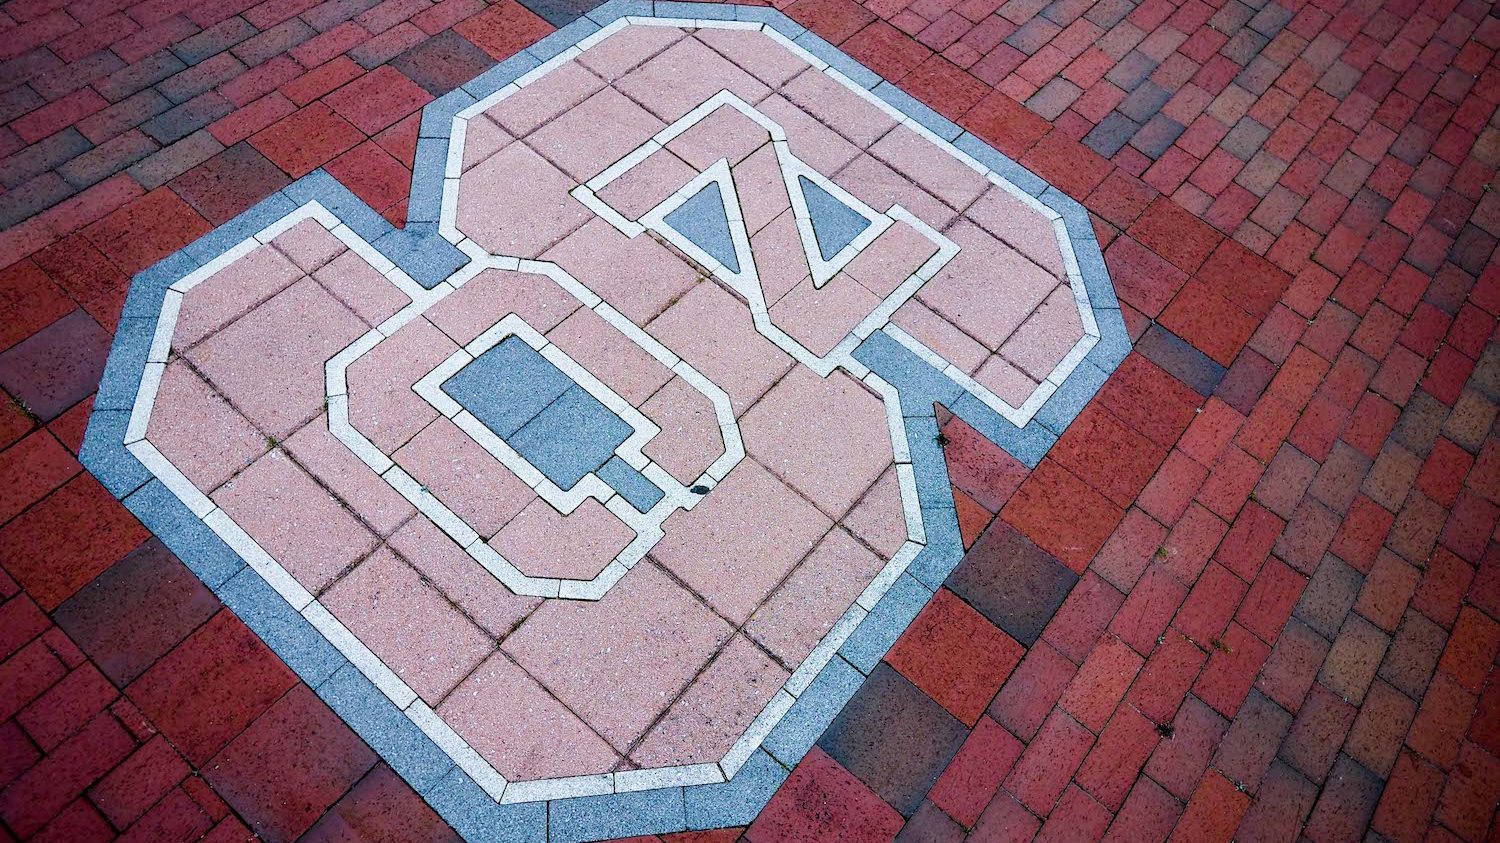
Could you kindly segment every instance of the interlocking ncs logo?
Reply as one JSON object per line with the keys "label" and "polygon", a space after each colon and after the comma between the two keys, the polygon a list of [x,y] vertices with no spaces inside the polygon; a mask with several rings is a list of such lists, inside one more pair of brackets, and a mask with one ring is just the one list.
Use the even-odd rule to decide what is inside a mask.
{"label": "interlocking ncs logo", "polygon": [[1124,327],[1085,214],[1074,203],[773,11],[691,5],[692,21],[610,4],[427,108],[406,228],[395,231],[321,172],[302,180],[136,279],[89,431],[87,464],[467,838],[578,839],[732,825],[750,820],[962,554],[933,408],[942,403],[1028,464],[1037,461],[1125,353]]}

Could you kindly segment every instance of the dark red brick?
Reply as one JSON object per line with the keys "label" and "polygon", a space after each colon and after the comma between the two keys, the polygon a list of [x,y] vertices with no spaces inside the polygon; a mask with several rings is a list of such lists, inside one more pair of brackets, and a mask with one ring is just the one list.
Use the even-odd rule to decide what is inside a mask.
{"label": "dark red brick", "polygon": [[1022,752],[1024,745],[990,717],[982,717],[954,758],[936,782],[928,797],[933,803],[968,828],[973,826]]}
{"label": "dark red brick", "polygon": [[1103,839],[1112,843],[1126,843],[1130,841],[1160,841],[1166,839],[1181,813],[1184,806],[1168,792],[1149,778],[1141,777],[1136,782],[1114,822]]}
{"label": "dark red brick", "polygon": [[156,540],[152,539],[139,546],[60,606],[54,620],[73,637],[111,679],[122,686],[129,683],[219,609],[218,601],[207,588]]}
{"label": "dark red brick", "polygon": [[128,275],[132,275],[208,231],[209,227],[205,221],[170,190],[158,188],[85,228],[83,233],[93,245]]}
{"label": "dark red brick", "polygon": [[813,747],[745,834],[753,843],[770,843],[774,841],[812,841],[829,837],[854,841],[891,841],[902,825],[902,818],[850,773],[818,748]]}
{"label": "dark red brick", "polygon": [[382,66],[325,96],[324,101],[366,135],[373,135],[421,107],[433,97],[394,67]]}
{"label": "dark red brick", "polygon": [[44,609],[53,609],[147,536],[143,527],[90,475],[79,475],[0,530],[0,559],[5,559],[7,571],[19,581]]}
{"label": "dark red brick", "polygon": [[29,837],[39,830],[92,782],[124,758],[135,747],[132,738],[109,713],[103,713],[96,716],[78,733],[58,747],[0,793],[0,816],[11,830],[22,837]]}
{"label": "dark red brick", "polygon": [[230,740],[296,683],[295,677],[255,635],[228,611],[224,609],[151,667],[125,689],[129,697],[195,766],[202,766]]}
{"label": "dark red brick", "polygon": [[1207,654],[1179,633],[1169,629],[1164,635],[1161,643],[1149,658],[1127,696],[1127,702],[1158,723],[1170,722],[1208,658]]}
{"label": "dark red brick", "polygon": [[504,0],[490,8],[465,20],[453,28],[456,32],[483,50],[496,60],[503,60],[518,52],[551,30],[551,26],[514,0]]}
{"label": "dark red brick", "polygon": [[1007,843],[1033,840],[1042,823],[1010,793],[1002,789],[986,808],[970,837],[985,840],[993,840]]}
{"label": "dark red brick", "polygon": [[1292,725],[1293,716],[1267,697],[1252,691],[1221,742],[1213,759],[1212,766],[1220,771],[1239,787],[1255,792],[1276,755],[1278,747]]}
{"label": "dark red brick", "polygon": [[1002,509],[1001,516],[1041,547],[1077,573],[1081,573],[1100,548],[1123,516],[1123,509],[1112,503],[1051,459],[1045,459]]}
{"label": "dark red brick", "polygon": [[411,171],[374,141],[366,141],[339,156],[327,166],[329,172],[373,208],[382,212],[407,199],[411,180]]}
{"label": "dark red brick", "polygon": [[312,103],[251,137],[249,143],[294,178],[303,176],[359,143],[364,137],[358,130],[322,103]]}
{"label": "dark red brick", "polygon": [[84,663],[78,667],[19,712],[16,719],[28,735],[44,752],[50,752],[106,708],[118,695],[118,691],[92,664]]}
{"label": "dark red brick", "polygon": [[1211,769],[1192,796],[1169,841],[1230,841],[1250,803],[1250,798],[1225,777]]}
{"label": "dark red brick", "polygon": [[1148,655],[1157,647],[1157,642],[1188,593],[1188,589],[1172,576],[1163,565],[1153,564],[1127,595],[1119,611],[1110,623],[1109,630],[1139,653]]}
{"label": "dark red brick", "polygon": [[439,96],[469,81],[489,66],[493,60],[487,53],[455,31],[448,30],[426,39],[391,61],[391,65],[432,95]]}
{"label": "dark red brick", "polygon": [[1172,622],[1174,627],[1206,649],[1220,635],[1233,617],[1248,588],[1246,584],[1226,568],[1212,563],[1200,576]]}
{"label": "dark red brick", "polygon": [[1232,716],[1238,709],[1270,651],[1269,647],[1236,623],[1231,624],[1210,650],[1209,662],[1194,685],[1194,693],[1227,717]]}
{"label": "dark red brick", "polygon": [[81,310],[76,310],[0,354],[0,384],[30,412],[42,421],[50,421],[95,390],[108,352],[109,336],[93,319]]}
{"label": "dark red brick", "polygon": [[1357,704],[1363,700],[1364,694],[1373,679],[1390,640],[1388,635],[1358,615],[1350,615],[1334,640],[1319,678],[1322,683],[1341,697]]}
{"label": "dark red brick", "polygon": [[186,763],[163,737],[157,736],[142,746],[89,790],[90,799],[118,829],[127,827],[143,814],[165,794],[187,776],[190,771]]}
{"label": "dark red brick", "polygon": [[268,840],[295,840],[374,765],[375,754],[305,686],[296,685],[223,748],[204,769],[205,778],[224,799],[249,821],[256,833]]}
{"label": "dark red brick", "polygon": [[1423,840],[1438,802],[1444,778],[1443,772],[1411,751],[1403,751],[1398,757],[1372,819],[1372,828],[1391,839],[1403,843]]}
{"label": "dark red brick", "polygon": [[988,711],[997,721],[1024,740],[1029,740],[1039,728],[1076,671],[1076,665],[1044,641],[1038,641],[1029,651],[992,703]]}
{"label": "dark red brick", "polygon": [[1090,565],[1091,569],[1120,590],[1128,590],[1135,585],[1153,559],[1166,537],[1167,530],[1139,509],[1133,508],[1127,511],[1122,521]]}
{"label": "dark red brick", "polygon": [[169,186],[213,224],[219,224],[232,218],[290,182],[288,176],[248,143],[238,143],[172,180]]}
{"label": "dark red brick", "polygon": [[1331,841],[1358,837],[1363,829],[1367,828],[1374,813],[1384,783],[1377,776],[1345,756],[1340,756],[1309,818],[1305,831],[1307,838],[1315,843],[1327,843]]}
{"label": "dark red brick", "polygon": [[1067,784],[1083,761],[1094,740],[1094,735],[1083,726],[1058,710],[1050,716],[1018,760],[1005,782],[1005,787],[1024,805],[1035,813],[1044,815],[1051,811]]}
{"label": "dark red brick", "polygon": [[1024,654],[1024,648],[947,589],[940,589],[891,649],[886,660],[907,678],[971,728]]}
{"label": "dark red brick", "polygon": [[1186,273],[1196,273],[1222,241],[1222,236],[1166,198],[1162,197],[1155,200],[1128,230],[1130,235]]}
{"label": "dark red brick", "polygon": [[1128,705],[1122,705],[1115,711],[1077,773],[1076,782],[1111,810],[1119,810],[1126,800],[1141,770],[1160,739],[1155,724]]}
{"label": "dark red brick", "polygon": [[1195,697],[1189,695],[1171,723],[1171,733],[1160,742],[1147,763],[1145,772],[1178,798],[1186,802],[1195,790],[1214,750],[1227,728],[1228,722]]}
{"label": "dark red brick", "polygon": [[1092,649],[1059,700],[1059,707],[1072,715],[1079,722],[1094,732],[1101,731],[1145,661],[1117,638],[1108,637]]}
{"label": "dark red brick", "polygon": [[1292,612],[1306,585],[1307,579],[1273,557],[1263,566],[1250,587],[1236,615],[1236,620],[1263,641],[1274,645]]}

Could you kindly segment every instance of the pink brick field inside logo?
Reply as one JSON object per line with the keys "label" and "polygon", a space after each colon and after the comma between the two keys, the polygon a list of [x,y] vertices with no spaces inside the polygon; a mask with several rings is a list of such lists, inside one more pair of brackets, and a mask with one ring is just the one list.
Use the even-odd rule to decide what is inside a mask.
{"label": "pink brick field inside logo", "polygon": [[572,839],[731,825],[753,816],[962,555],[933,406],[943,405],[1032,466],[1125,354],[1124,326],[1086,217],[1076,204],[776,13],[725,6],[691,7],[706,20],[611,4],[427,108],[407,227],[393,231],[320,171],[137,279],[90,429],[88,464],[458,830],[471,839]]}

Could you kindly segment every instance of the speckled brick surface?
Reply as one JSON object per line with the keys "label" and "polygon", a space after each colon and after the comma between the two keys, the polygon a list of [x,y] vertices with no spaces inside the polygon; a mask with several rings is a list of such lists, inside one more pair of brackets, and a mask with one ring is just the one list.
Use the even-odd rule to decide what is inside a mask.
{"label": "speckled brick surface", "polygon": [[[797,0],[782,11],[890,84],[1040,177],[1035,184],[1085,207],[1134,350],[1083,392],[1077,419],[1037,414],[1048,445],[990,441],[953,397],[927,421],[965,553],[954,569],[914,567],[881,601],[901,619],[889,641],[856,634],[814,684],[828,731],[775,733],[750,765],[765,808],[729,829],[663,833],[662,840],[1312,839],[1492,838],[1500,774],[1497,570],[1500,208],[1487,184],[1500,162],[1500,19],[1483,3],[869,2]],[[13,839],[455,840],[453,786],[414,778],[408,758],[350,728],[353,669],[311,632],[260,614],[266,583],[226,563],[228,550],[152,520],[160,485],[121,506],[128,472],[79,454],[90,417],[122,434],[129,404],[95,390],[112,335],[135,336],[146,313],[124,302],[131,277],[319,167],[382,218],[348,220],[360,232],[405,222],[416,243],[439,216],[410,181],[431,139],[421,109],[590,10],[588,5],[474,0],[118,6],[10,2],[0,7],[0,226],[0,539],[1,830]],[[561,707],[544,729],[590,722],[571,755],[529,746],[538,770],[639,752],[637,763],[682,756],[667,737],[632,744],[638,708],[599,706],[539,665],[556,637],[531,632],[499,647],[536,598],[489,599],[467,556],[438,551],[443,536],[388,487],[362,483],[343,444],[316,434],[323,397],[291,389],[272,402],[221,394],[309,357],[317,363],[409,301],[374,288],[367,270],[304,230],[273,247],[283,266],[186,311],[197,336],[161,389],[192,425],[159,428],[205,492],[281,501],[312,524],[341,523],[293,479],[313,473],[361,515],[317,544],[284,531],[293,518],[247,519],[245,529],[295,563],[337,616],[425,697],[444,698],[493,757],[527,749],[492,726]],[[895,321],[993,392],[1018,404],[1052,351],[1034,335],[1005,333],[1047,298],[984,292],[992,306],[970,315],[935,287],[902,308]],[[415,435],[399,402],[351,418],[421,469],[427,489],[524,548],[550,547],[498,484],[477,501],[467,478],[485,455],[457,430]],[[781,368],[765,382],[732,369],[748,441],[811,513],[854,503],[839,478],[801,464],[773,420],[825,405]],[[579,184],[608,145],[548,146],[552,115],[496,114],[487,151],[463,156],[466,174],[501,173],[510,136]],[[823,608],[773,598],[718,657],[732,671],[776,670]],[[499,225],[503,209],[464,233],[549,248],[577,274],[608,273],[601,237]],[[657,731],[716,721],[738,692],[710,668]],[[948,181],[922,192],[1025,253],[1026,234]],[[691,304],[695,320],[725,318],[656,271],[668,288],[613,302],[632,320]],[[688,418],[689,389],[651,401],[657,381],[614,368],[608,381],[646,413]],[[667,590],[714,591],[722,580],[680,547],[647,604],[660,614]],[[679,172],[655,166],[599,196],[629,216],[650,209],[649,189]],[[205,352],[257,341],[251,328],[276,316],[316,326],[268,354]],[[528,687],[539,697],[508,709],[458,704],[450,690]],[[443,331],[462,345],[488,326],[453,312],[412,348],[433,359]],[[771,317],[812,348],[831,344],[790,297]],[[841,516],[867,554],[888,546],[870,506]],[[797,152],[840,185],[845,153],[830,139]],[[664,124],[655,85],[625,80],[615,86]],[[904,149],[855,136],[851,149],[900,169]],[[686,473],[703,438],[647,455]],[[739,620],[746,581],[700,599]],[[585,829],[584,813],[558,802],[551,829]],[[558,316],[546,327],[589,344],[599,333]],[[413,250],[436,281],[451,258]],[[427,622],[406,628],[383,621],[390,606]],[[710,163],[682,142],[672,149],[695,171]],[[879,274],[856,262],[851,278],[879,288]],[[562,543],[539,558],[589,554]],[[183,434],[212,429],[215,448]],[[821,721],[794,707],[787,724]],[[451,452],[472,460],[443,474]]]}

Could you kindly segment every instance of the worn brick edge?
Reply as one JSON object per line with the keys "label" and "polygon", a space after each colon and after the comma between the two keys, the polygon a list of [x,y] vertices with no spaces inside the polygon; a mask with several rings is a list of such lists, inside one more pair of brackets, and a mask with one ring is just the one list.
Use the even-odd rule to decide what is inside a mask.
{"label": "worn brick edge", "polygon": [[[321,168],[311,172],[133,278],[80,453],[80,461],[117,497],[467,841],[578,841],[749,824],[961,559],[963,549],[935,412],[940,403],[1029,467],[1034,467],[1130,350],[1130,342],[1089,216],[1080,204],[779,12],[765,7],[643,0],[611,0],[426,106],[422,115],[406,227],[397,229]],[[304,204],[316,200],[418,282],[430,289],[468,260],[437,231],[450,131],[457,113],[617,20],[626,16],[753,21],[772,27],[928,129],[1032,195],[1063,217],[1100,330],[1100,341],[1024,428],[1013,424],[883,332],[873,333],[854,355],[898,390],[928,542],[729,782],[517,804],[498,804],[258,574],[124,448],[123,439],[166,290],[170,285]]]}

